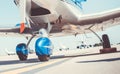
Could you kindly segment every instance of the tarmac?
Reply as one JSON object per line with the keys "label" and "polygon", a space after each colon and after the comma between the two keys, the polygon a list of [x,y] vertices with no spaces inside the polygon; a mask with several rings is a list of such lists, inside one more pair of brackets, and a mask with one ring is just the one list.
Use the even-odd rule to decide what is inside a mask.
{"label": "tarmac", "polygon": [[28,56],[28,60],[24,61],[19,61],[18,57],[16,55],[4,56],[0,56],[0,74],[120,74],[120,45],[115,45],[111,47],[117,47],[117,52],[114,53],[100,54],[99,50],[103,47],[98,47],[86,49],[80,49],[70,50],[66,50],[55,52],[54,52],[49,61],[45,62],[40,62],[35,54],[31,54]]}

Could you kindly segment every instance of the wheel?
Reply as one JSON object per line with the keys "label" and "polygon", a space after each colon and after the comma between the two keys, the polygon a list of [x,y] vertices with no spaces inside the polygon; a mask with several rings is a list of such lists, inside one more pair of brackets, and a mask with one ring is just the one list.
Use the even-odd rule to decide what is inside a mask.
{"label": "wheel", "polygon": [[16,48],[16,52],[18,56],[19,60],[23,61],[26,60],[27,60],[28,53],[28,49],[26,48],[26,44],[22,43],[21,43],[17,45]]}
{"label": "wheel", "polygon": [[48,61],[50,58],[50,56],[46,55],[41,55],[43,56],[38,56],[38,59],[41,61]]}
{"label": "wheel", "polygon": [[103,34],[105,35],[102,35],[103,43],[103,48],[111,48],[110,42],[107,34]]}
{"label": "wheel", "polygon": [[103,53],[110,53],[118,51],[116,50],[118,49],[114,47],[112,48],[108,48],[100,49],[100,53],[102,54]]}
{"label": "wheel", "polygon": [[17,53],[19,60],[22,61],[27,60],[27,55],[25,55],[21,53]]}

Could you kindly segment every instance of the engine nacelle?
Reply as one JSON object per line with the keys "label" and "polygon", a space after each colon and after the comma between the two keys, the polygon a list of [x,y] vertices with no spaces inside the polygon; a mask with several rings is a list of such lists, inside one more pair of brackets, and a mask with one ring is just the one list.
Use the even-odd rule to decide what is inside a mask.
{"label": "engine nacelle", "polygon": [[28,50],[26,44],[22,43],[21,43],[17,45],[16,48],[16,52],[20,60],[27,60],[28,52]]}
{"label": "engine nacelle", "polygon": [[39,57],[40,56],[47,55],[45,56],[50,56],[52,53],[53,46],[52,43],[49,38],[45,37],[41,37],[42,38],[38,38],[36,41],[35,46],[36,55]]}

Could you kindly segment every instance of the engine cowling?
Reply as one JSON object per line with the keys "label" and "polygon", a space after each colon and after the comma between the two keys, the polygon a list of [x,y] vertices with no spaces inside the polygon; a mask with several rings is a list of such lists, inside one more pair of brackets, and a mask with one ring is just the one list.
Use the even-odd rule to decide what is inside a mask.
{"label": "engine cowling", "polygon": [[45,56],[50,56],[52,53],[53,46],[51,40],[49,38],[45,37],[40,37],[42,38],[38,38],[36,41],[35,46],[36,55],[38,56],[42,56],[47,55]]}
{"label": "engine cowling", "polygon": [[18,56],[21,61],[26,60],[27,60],[28,52],[28,51],[27,47],[25,43],[21,43],[17,45],[16,48],[16,52]]}

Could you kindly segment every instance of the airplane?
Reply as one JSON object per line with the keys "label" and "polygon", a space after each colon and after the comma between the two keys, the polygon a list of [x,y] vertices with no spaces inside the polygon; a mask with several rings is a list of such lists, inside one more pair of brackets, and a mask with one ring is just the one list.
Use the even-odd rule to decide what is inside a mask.
{"label": "airplane", "polygon": [[15,55],[17,53],[13,52],[12,52],[7,49],[5,49],[5,52],[9,55]]}
{"label": "airplane", "polygon": [[71,35],[75,35],[87,32],[93,32],[100,40],[102,42],[101,38],[94,32],[97,31],[101,31],[108,27],[110,27],[116,25],[120,20],[120,8],[118,8],[101,12],[92,14],[83,14],[82,11],[83,10],[82,6],[82,2],[86,2],[88,0],[52,0],[54,1],[48,0],[14,0],[15,5],[19,8],[21,17],[21,23],[16,25],[20,27],[13,28],[1,29],[0,28],[0,32],[11,33],[11,32],[16,34],[17,33],[24,35],[31,35],[29,39],[28,36],[25,37],[30,40],[28,40],[27,44],[23,43],[18,44],[16,47],[16,52],[20,60],[27,60],[28,52],[28,47],[32,39],[37,36],[38,38],[35,43],[35,51],[37,56],[40,61],[47,61],[50,59],[50,55],[52,55],[52,51],[54,47],[49,37],[60,36]]}

